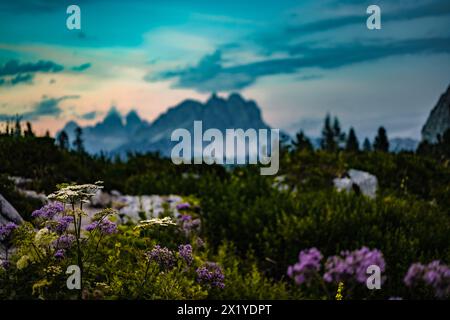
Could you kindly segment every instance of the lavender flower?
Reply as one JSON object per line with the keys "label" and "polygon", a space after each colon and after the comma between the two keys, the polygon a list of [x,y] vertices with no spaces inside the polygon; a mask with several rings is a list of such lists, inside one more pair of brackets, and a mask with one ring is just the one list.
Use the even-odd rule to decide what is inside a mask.
{"label": "lavender flower", "polygon": [[191,208],[189,207],[191,207],[189,203],[181,203],[176,206],[177,210],[181,211],[183,210],[187,210]]}
{"label": "lavender flower", "polygon": [[0,226],[0,241],[5,241],[9,240],[14,230],[18,228],[17,224],[11,222],[4,225]]}
{"label": "lavender flower", "polygon": [[56,251],[54,255],[55,258],[60,259],[64,258],[65,254],[65,250],[64,249],[60,249]]}
{"label": "lavender flower", "polygon": [[55,248],[64,249],[69,249],[73,244],[75,240],[75,236],[70,234],[66,234],[68,235],[62,235],[56,240],[52,243]]}
{"label": "lavender flower", "polygon": [[100,221],[95,221],[85,227],[85,230],[90,232],[96,229],[98,229],[101,233],[106,234],[112,234],[117,232],[117,225],[109,220],[108,219],[104,219]]}
{"label": "lavender flower", "polygon": [[422,280],[425,272],[425,266],[419,263],[415,263],[410,266],[410,267],[407,273],[404,278],[404,283],[409,287],[411,287],[415,285]]}
{"label": "lavender flower", "polygon": [[40,209],[36,210],[32,213],[32,217],[36,218],[51,219],[56,215],[64,211],[64,207],[62,203],[58,202],[53,202],[46,205]]}
{"label": "lavender flower", "polygon": [[196,239],[196,243],[197,247],[201,248],[205,246],[205,242],[199,237]]}
{"label": "lavender flower", "polygon": [[56,220],[56,225],[52,228],[56,233],[61,234],[65,232],[68,228],[69,226],[74,220],[72,216],[63,216]]}
{"label": "lavender flower", "polygon": [[425,266],[419,263],[415,263],[411,265],[404,279],[405,284],[409,287],[417,286],[422,283],[433,288],[435,296],[439,298],[443,298],[450,294],[450,270],[449,266],[439,263],[441,262],[437,260],[432,262]]}
{"label": "lavender flower", "polygon": [[191,215],[187,215],[183,214],[184,215],[179,215],[178,217],[181,222],[185,222],[190,221],[192,220],[192,216]]}
{"label": "lavender flower", "polygon": [[298,285],[305,283],[309,285],[313,279],[317,274],[320,270],[321,266],[320,262],[323,257],[320,251],[315,248],[310,249],[301,251],[299,254],[299,262],[292,266],[288,267],[287,273],[290,278],[293,278]]}
{"label": "lavender flower", "polygon": [[166,269],[173,267],[173,266],[175,262],[175,258],[173,252],[169,250],[169,249],[165,247],[161,247],[160,245],[156,245],[152,250],[146,253],[147,258],[151,261],[153,261],[157,263],[161,268]]}
{"label": "lavender flower", "polygon": [[385,262],[382,254],[378,249],[371,250],[366,247],[362,247],[362,248],[351,252],[349,251],[345,251],[341,252],[340,256],[335,256],[329,257],[325,265],[326,271],[323,277],[326,282],[345,282],[349,280],[354,280],[360,283],[365,283],[367,279],[367,268],[371,265],[377,265],[383,273],[385,269]]}
{"label": "lavender flower", "polygon": [[187,216],[190,218],[183,218],[185,219],[180,221],[182,221],[182,228],[187,237],[188,236],[190,235],[192,231],[197,230],[200,228],[201,221],[198,218],[193,220],[191,216]]}
{"label": "lavender flower", "polygon": [[180,245],[179,248],[178,252],[180,256],[184,259],[187,264],[187,265],[191,265],[191,264],[193,260],[192,250],[192,246],[189,244],[185,245]]}
{"label": "lavender flower", "polygon": [[1,267],[6,270],[10,267],[11,264],[10,263],[8,260],[0,260],[0,267]]}
{"label": "lavender flower", "polygon": [[204,284],[223,289],[225,287],[224,280],[224,275],[222,270],[220,266],[213,262],[207,262],[196,270],[197,274],[197,281]]}

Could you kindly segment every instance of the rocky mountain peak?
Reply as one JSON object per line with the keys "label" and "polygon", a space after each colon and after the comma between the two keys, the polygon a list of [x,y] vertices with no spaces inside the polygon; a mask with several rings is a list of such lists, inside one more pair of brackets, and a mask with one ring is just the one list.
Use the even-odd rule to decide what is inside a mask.
{"label": "rocky mountain peak", "polygon": [[442,94],[438,101],[436,105],[432,110],[425,124],[422,129],[422,139],[427,141],[431,143],[438,143],[438,136],[442,136],[446,130],[450,129],[450,84],[445,93]]}
{"label": "rocky mountain peak", "polygon": [[139,116],[136,111],[137,110],[131,110],[126,116],[125,118],[127,127],[134,127],[139,126],[142,122],[141,118]]}

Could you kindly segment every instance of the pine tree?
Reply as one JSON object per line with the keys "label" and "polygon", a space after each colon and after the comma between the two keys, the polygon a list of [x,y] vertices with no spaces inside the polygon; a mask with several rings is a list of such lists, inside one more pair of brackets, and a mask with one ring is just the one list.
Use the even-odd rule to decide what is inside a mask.
{"label": "pine tree", "polygon": [[331,118],[329,114],[327,114],[324,121],[324,126],[322,130],[321,149],[324,150],[328,151],[333,152],[337,150],[337,147],[334,135],[334,131],[331,124]]}
{"label": "pine tree", "polygon": [[10,122],[8,119],[6,122],[5,134],[8,136],[10,135]]}
{"label": "pine tree", "polygon": [[16,137],[20,137],[22,135],[21,122],[21,117],[18,115],[16,115],[15,125],[14,130],[14,136]]}
{"label": "pine tree", "polygon": [[69,139],[67,134],[63,129],[58,136],[58,144],[61,149],[67,150],[69,147]]}
{"label": "pine tree", "polygon": [[372,146],[368,138],[366,137],[363,143],[363,151],[368,152],[372,151]]}
{"label": "pine tree", "polygon": [[355,152],[359,151],[359,142],[357,138],[356,134],[353,128],[350,128],[350,129],[347,141],[346,140],[346,145],[345,150],[351,152]]}
{"label": "pine tree", "polygon": [[32,129],[32,125],[31,122],[27,121],[26,124],[26,129],[24,133],[25,136],[28,137],[34,137],[35,135]]}
{"label": "pine tree", "polygon": [[84,153],[84,142],[82,136],[82,129],[81,127],[77,127],[75,130],[75,139],[73,143],[75,148],[76,152],[80,153]]}
{"label": "pine tree", "polygon": [[389,143],[387,135],[386,130],[383,126],[378,129],[378,133],[374,141],[373,148],[375,151],[388,152],[389,150]]}
{"label": "pine tree", "polygon": [[340,123],[337,117],[334,118],[333,126],[331,123],[331,118],[329,114],[327,114],[324,122],[324,126],[322,130],[321,149],[331,152],[334,152],[338,150],[343,142],[345,142],[345,133],[342,132],[341,128]]}
{"label": "pine tree", "polygon": [[292,143],[296,151],[297,150],[299,151],[303,150],[312,151],[313,149],[313,147],[310,140],[309,139],[304,133],[305,132],[301,131],[297,133],[295,139]]}
{"label": "pine tree", "polygon": [[345,142],[345,134],[341,129],[340,123],[337,117],[334,118],[333,128],[333,132],[335,141],[338,149],[340,148],[341,144]]}

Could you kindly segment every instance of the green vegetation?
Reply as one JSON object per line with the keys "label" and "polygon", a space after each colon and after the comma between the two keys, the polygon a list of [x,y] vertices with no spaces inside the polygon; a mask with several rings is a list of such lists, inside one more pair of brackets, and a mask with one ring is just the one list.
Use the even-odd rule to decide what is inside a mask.
{"label": "green vegetation", "polygon": [[[124,225],[98,248],[94,264],[87,276],[87,297],[92,298],[97,294],[105,298],[157,298],[170,299],[229,298],[325,298],[316,288],[297,286],[286,274],[287,267],[297,262],[299,250],[316,247],[327,257],[345,250],[354,250],[366,246],[381,251],[386,262],[386,279],[381,290],[372,291],[362,288],[354,291],[352,298],[388,298],[396,295],[405,298],[429,298],[434,296],[427,288],[412,290],[406,287],[403,280],[411,264],[415,262],[428,263],[435,260],[450,264],[450,164],[445,142],[440,146],[422,146],[418,153],[406,152],[395,154],[386,152],[387,134],[381,127],[373,150],[358,151],[355,132],[349,134],[351,141],[344,144],[337,120],[332,126],[330,117],[324,131],[324,150],[313,150],[309,141],[302,133],[298,135],[293,148],[282,148],[279,177],[261,176],[257,167],[251,166],[228,169],[218,166],[196,165],[176,166],[155,154],[129,155],[127,161],[86,155],[79,142],[77,150],[70,151],[56,145],[54,139],[29,135],[0,135],[0,191],[27,220],[34,223],[30,213],[38,207],[16,192],[6,176],[19,176],[32,179],[31,189],[48,194],[60,183],[88,183],[102,179],[106,190],[118,190],[126,194],[178,194],[188,199],[196,199],[201,209],[196,212],[202,222],[202,228],[195,237],[202,237],[205,247],[196,247],[194,238],[189,240],[194,249],[195,268],[185,270],[181,263],[161,276],[161,270],[151,269],[152,284],[141,291],[142,277],[146,268],[143,252],[158,244],[175,251],[182,242],[175,228],[167,228],[155,237],[140,238],[132,225]],[[34,287],[34,297],[53,298],[68,298],[63,288],[48,289],[55,285],[43,272],[56,265],[51,258],[47,264],[33,264],[26,272],[19,270],[12,274],[0,293],[1,297],[30,297]],[[367,171],[377,176],[379,183],[378,197],[372,200],[358,193],[337,193],[332,184],[333,178],[341,176],[350,168]],[[225,275],[225,287],[221,289],[205,287],[195,280],[195,269],[207,261],[214,261],[220,265]],[[61,267],[61,277],[65,279],[64,269],[76,256],[70,256]],[[336,295],[337,283],[326,288]],[[34,229],[29,222],[20,228]],[[344,283],[344,300],[348,286]],[[85,250],[94,250],[88,245]]]}

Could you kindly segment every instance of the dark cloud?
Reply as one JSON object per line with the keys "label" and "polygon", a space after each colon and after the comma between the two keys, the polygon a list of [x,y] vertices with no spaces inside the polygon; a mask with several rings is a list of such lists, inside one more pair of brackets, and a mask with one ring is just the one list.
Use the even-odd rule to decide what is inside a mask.
{"label": "dark cloud", "polygon": [[[51,98],[45,97],[39,102],[35,104],[32,111],[27,112],[19,114],[23,120],[35,120],[41,117],[46,116],[50,116],[57,117],[61,115],[62,111],[59,105],[62,101],[70,99],[77,99],[80,97],[76,95],[69,96],[64,96],[57,98]],[[13,116],[9,114],[0,114],[0,120],[4,121],[12,118]]]}
{"label": "dark cloud", "polygon": [[33,75],[28,73],[26,74],[19,74],[10,80],[12,85],[15,85],[21,83],[31,83],[33,79]]}
{"label": "dark cloud", "polygon": [[196,66],[180,70],[164,72],[155,76],[147,76],[145,80],[154,81],[169,79],[176,77],[178,80],[174,87],[187,88],[194,88],[199,91],[204,92],[209,92],[218,90],[218,89],[227,91],[245,87],[251,84],[255,80],[252,76],[245,73],[229,72],[224,68],[222,66],[222,60],[221,51],[218,50],[210,55],[203,57]]}
{"label": "dark cloud", "polygon": [[32,74],[27,73],[25,74],[18,74],[15,76],[9,79],[1,79],[0,77],[0,86],[14,86],[21,83],[31,84],[34,77]]}
{"label": "dark cloud", "polygon": [[98,112],[96,111],[92,111],[81,115],[80,118],[86,120],[91,120],[95,119],[98,115]]}
{"label": "dark cloud", "polygon": [[301,45],[289,47],[289,58],[269,59],[252,63],[237,65],[224,68],[220,50],[206,56],[195,66],[177,70],[164,72],[154,76],[145,78],[149,81],[176,79],[174,87],[191,88],[201,92],[208,91],[223,91],[238,90],[254,83],[259,77],[282,74],[291,74],[306,68],[333,69],[363,62],[372,61],[393,56],[411,54],[450,53],[450,38],[428,38],[424,39],[418,39],[395,41],[380,41],[373,43],[367,43],[355,42],[326,48]]}
{"label": "dark cloud", "polygon": [[17,60],[11,60],[7,62],[2,66],[0,66],[0,76],[7,76],[20,74],[24,73],[47,72],[58,72],[63,71],[64,67],[51,61],[45,61],[41,60],[35,63],[21,63]]}
{"label": "dark cloud", "polygon": [[[36,13],[45,13],[58,10],[65,12],[65,9],[75,1],[63,0],[18,0],[10,1],[4,0],[6,1],[0,1],[0,7],[1,11],[5,11],[19,13],[29,13],[27,12]],[[87,2],[83,0],[77,0],[76,4],[81,5],[79,4]]]}
{"label": "dark cloud", "polygon": [[[408,20],[427,17],[436,17],[450,14],[450,1],[446,0],[441,0],[437,1],[434,1],[413,7],[409,7],[405,8],[401,6],[393,12],[388,9],[384,10],[384,6],[380,4],[382,15],[382,21],[397,21]],[[309,35],[313,33],[327,31],[355,24],[365,24],[367,17],[365,10],[361,10],[359,14],[355,14],[314,21],[312,22],[288,27],[285,31],[286,34],[297,37],[303,35]],[[400,4],[405,1],[397,1]],[[355,1],[346,1],[352,3]],[[362,6],[361,3],[357,3]]]}
{"label": "dark cloud", "polygon": [[75,71],[80,72],[85,70],[91,67],[92,66],[91,63],[83,63],[85,64],[80,64],[82,65],[72,67],[72,70]]}

